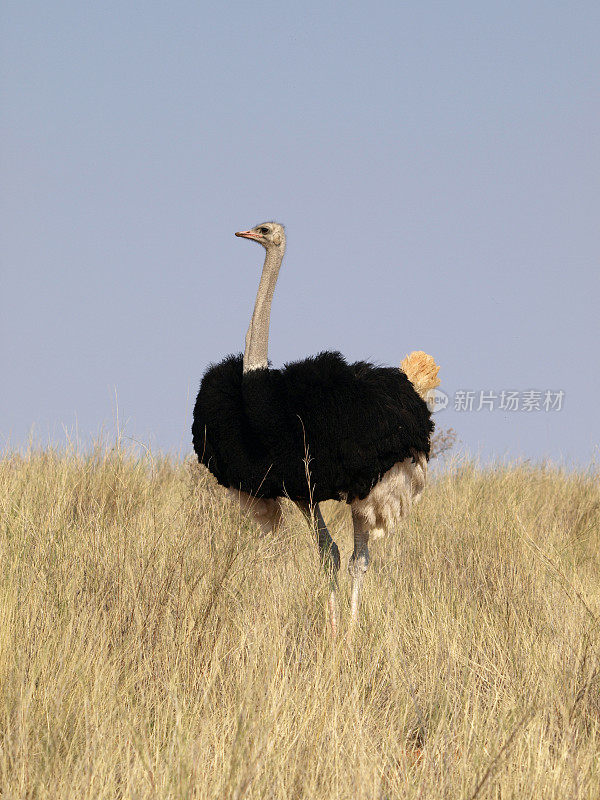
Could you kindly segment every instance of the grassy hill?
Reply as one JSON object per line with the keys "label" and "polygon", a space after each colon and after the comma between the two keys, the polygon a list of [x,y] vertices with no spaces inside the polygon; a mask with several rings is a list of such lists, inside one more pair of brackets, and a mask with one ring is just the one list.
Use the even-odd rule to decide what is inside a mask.
{"label": "grassy hill", "polygon": [[[557,798],[600,798],[600,491],[597,471],[570,474],[557,469],[520,465],[481,470],[469,463],[452,464],[434,479],[403,530],[373,545],[359,629],[350,647],[342,634],[349,581],[344,569],[341,582],[342,636],[330,642],[325,625],[326,582],[319,569],[316,548],[299,513],[290,504],[283,528],[276,537],[263,538],[196,464],[100,449],[89,456],[48,451],[2,457],[0,472],[0,798],[288,798],[416,798]],[[351,542],[348,507],[325,503],[324,515],[347,563]]]}

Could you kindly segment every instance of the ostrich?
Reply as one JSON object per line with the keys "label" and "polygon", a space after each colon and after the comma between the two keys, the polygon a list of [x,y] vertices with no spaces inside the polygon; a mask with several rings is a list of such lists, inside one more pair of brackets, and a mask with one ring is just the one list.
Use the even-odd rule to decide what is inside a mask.
{"label": "ostrich", "polygon": [[206,370],[195,403],[192,431],[195,452],[221,485],[227,487],[243,508],[252,511],[264,534],[276,529],[281,520],[281,498],[286,497],[295,502],[316,534],[321,561],[331,578],[328,606],[331,631],[335,637],[338,619],[335,592],[341,557],[319,509],[319,503],[328,499],[345,500],[351,507],[355,546],[348,566],[352,581],[350,612],[351,629],[357,621],[362,582],[369,563],[369,538],[384,534],[405,516],[424,488],[433,422],[426,402],[428,392],[439,384],[438,368],[432,357],[422,352],[410,353],[399,368],[378,367],[366,362],[347,363],[339,352],[324,352],[275,370],[268,364],[268,340],[271,303],[286,244],[284,228],[280,223],[267,222],[234,235],[262,244],[266,254],[252,318],[246,335],[244,355],[231,355]]}

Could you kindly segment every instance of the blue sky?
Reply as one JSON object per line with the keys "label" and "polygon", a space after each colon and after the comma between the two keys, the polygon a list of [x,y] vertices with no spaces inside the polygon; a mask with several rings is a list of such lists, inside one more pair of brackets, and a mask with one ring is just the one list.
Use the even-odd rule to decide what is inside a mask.
{"label": "blue sky", "polygon": [[[594,2],[318,3],[66,2],[6,1],[2,20],[2,230],[0,446],[22,447],[33,426],[40,441],[61,442],[76,423],[82,439],[114,428],[116,394],[125,435],[182,455],[191,449],[189,429],[194,396],[206,365],[242,348],[260,272],[262,250],[233,236],[233,232],[272,217],[286,224],[289,245],[272,307],[270,355],[274,365],[325,349],[339,349],[349,357],[396,365],[411,349],[425,349],[438,359],[450,406],[436,415],[439,426],[456,428],[462,448],[485,457],[549,458],[585,464],[598,452],[600,426],[594,400],[600,396],[599,361],[600,75],[600,6]],[[500,411],[501,391],[564,391],[561,411]],[[474,411],[454,411],[456,392],[474,391]],[[494,411],[477,410],[481,391],[497,394]]]}

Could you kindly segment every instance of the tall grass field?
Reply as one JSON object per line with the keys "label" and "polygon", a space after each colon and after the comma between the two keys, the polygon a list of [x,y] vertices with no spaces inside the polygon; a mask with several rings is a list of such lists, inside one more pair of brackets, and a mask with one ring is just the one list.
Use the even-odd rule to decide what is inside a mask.
{"label": "tall grass field", "polygon": [[[373,545],[358,630],[346,641],[349,579],[344,569],[340,580],[341,632],[334,642],[327,633],[325,608],[328,588],[309,529],[291,503],[279,534],[262,538],[209,475],[192,462],[127,453],[118,448],[98,448],[90,454],[48,450],[2,456],[0,469],[0,797],[56,800],[182,798],[277,800],[499,798],[574,800],[600,798],[600,487],[597,467],[577,472],[524,464],[484,468],[458,460],[437,471],[405,526]],[[324,517],[348,562],[352,538],[348,507],[325,503]]]}

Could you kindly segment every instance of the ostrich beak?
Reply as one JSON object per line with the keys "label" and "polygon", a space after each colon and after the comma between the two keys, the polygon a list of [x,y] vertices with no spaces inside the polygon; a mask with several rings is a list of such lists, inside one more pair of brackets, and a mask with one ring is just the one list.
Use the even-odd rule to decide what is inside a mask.
{"label": "ostrich beak", "polygon": [[240,237],[249,239],[253,239],[257,240],[259,238],[257,234],[250,230],[246,231],[242,231],[234,233],[236,237]]}

